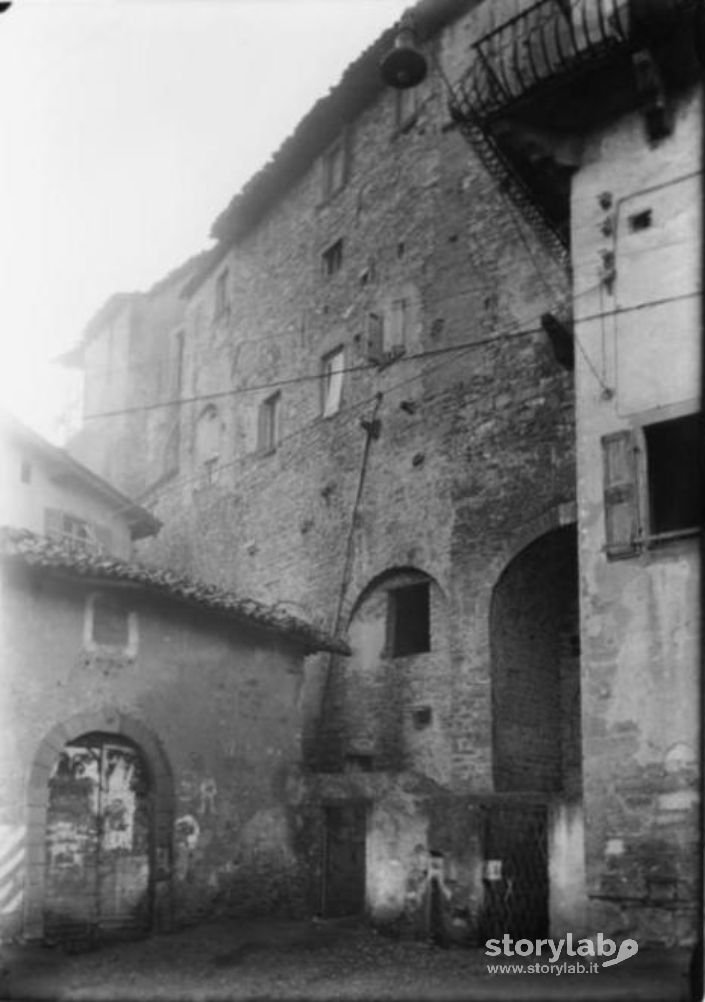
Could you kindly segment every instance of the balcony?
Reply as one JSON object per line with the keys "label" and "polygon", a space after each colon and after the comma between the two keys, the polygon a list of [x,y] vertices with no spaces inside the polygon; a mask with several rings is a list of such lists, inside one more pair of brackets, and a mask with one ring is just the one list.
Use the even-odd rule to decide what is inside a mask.
{"label": "balcony", "polygon": [[597,125],[637,108],[643,111],[650,138],[656,141],[669,130],[669,95],[694,81],[700,71],[699,61],[705,48],[705,0],[490,0],[490,17],[513,7],[513,15],[495,24],[473,44],[467,69],[456,85],[454,117],[478,151],[485,147],[487,164],[506,173],[511,194],[536,218],[540,215],[565,246],[567,241],[570,176],[579,163],[582,138]]}
{"label": "balcony", "polygon": [[592,104],[594,114],[605,115],[605,106],[595,108],[604,96],[610,98],[608,112],[614,100],[638,101],[639,79],[633,79],[632,56],[642,49],[652,50],[667,82],[675,86],[698,71],[692,52],[683,66],[683,40],[693,35],[693,17],[698,17],[695,29],[703,25],[703,0],[540,0],[527,6],[519,0],[524,9],[489,31],[473,45],[471,63],[459,86],[464,102],[476,117],[485,121],[513,113],[556,123],[556,112],[567,121],[567,108],[570,104],[569,119],[574,128],[576,109],[583,119]]}

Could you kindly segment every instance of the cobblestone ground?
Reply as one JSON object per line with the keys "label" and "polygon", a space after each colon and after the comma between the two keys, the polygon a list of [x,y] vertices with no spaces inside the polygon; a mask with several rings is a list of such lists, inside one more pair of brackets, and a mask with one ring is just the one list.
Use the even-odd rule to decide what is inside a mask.
{"label": "cobblestone ground", "polygon": [[388,939],[362,926],[328,923],[220,922],[138,942],[104,945],[92,951],[71,955],[57,947],[4,947],[0,999],[46,999],[109,1002],[121,1000],[166,1000],[200,1002],[214,1000],[397,1000],[564,999],[573,1001],[582,998],[685,1002],[689,997],[684,972],[688,956],[678,952],[639,958],[639,965],[629,970],[614,969],[592,976],[487,975],[486,958],[480,950],[440,949],[429,944]]}

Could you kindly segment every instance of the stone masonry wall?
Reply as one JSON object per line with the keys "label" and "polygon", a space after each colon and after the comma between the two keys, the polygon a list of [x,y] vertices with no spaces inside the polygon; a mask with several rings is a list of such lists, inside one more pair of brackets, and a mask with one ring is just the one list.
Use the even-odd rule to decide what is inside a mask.
{"label": "stone masonry wall", "polygon": [[[538,318],[566,294],[567,279],[449,122],[441,82],[433,73],[420,87],[417,121],[404,132],[395,127],[395,93],[385,91],[347,128],[348,182],[334,197],[323,200],[319,160],[226,255],[193,297],[188,309],[186,359],[183,392],[204,399],[182,407],[180,474],[156,496],[155,511],[166,524],[158,539],[144,547],[145,556],[188,570],[261,599],[281,603],[326,626],[345,629],[354,603],[373,579],[394,567],[414,567],[433,577],[447,598],[447,669],[436,677],[440,701],[450,704],[448,780],[491,786],[488,597],[503,567],[505,543],[527,523],[573,497],[572,389],[570,376],[556,364]],[[385,315],[389,326],[391,303],[407,299],[406,356],[380,368],[369,365],[367,344],[369,314]],[[346,371],[339,413],[322,418],[319,376],[322,356],[344,346]],[[280,392],[280,443],[268,456],[257,452],[257,411],[263,399]],[[312,659],[304,690],[307,738],[313,738],[329,661]],[[209,400],[216,409],[218,463],[207,468],[197,458],[197,424]],[[340,238],[343,242],[342,266],[333,276],[323,274],[322,253]],[[370,442],[357,506],[367,436],[360,420],[379,419],[379,436]],[[228,307],[215,317],[215,284],[224,274]]]}
{"label": "stone masonry wall", "polygon": [[[215,912],[272,913],[308,911],[308,885],[298,832],[303,823],[294,793],[300,762],[300,718],[301,656],[279,644],[187,609],[120,590],[123,600],[137,611],[138,644],[135,654],[89,652],[83,644],[86,597],[94,588],[17,569],[3,578],[3,743],[1,832],[25,832],[22,845],[39,851],[24,876],[26,889],[42,883],[44,832],[41,810],[49,773],[65,741],[87,731],[113,731],[121,718],[136,722],[160,749],[169,777],[161,801],[172,826],[157,838],[158,879],[169,882],[171,901],[164,905],[162,919],[180,922]],[[45,767],[36,765],[44,741],[59,726],[59,735]],[[69,735],[60,726],[79,717],[86,721]]]}

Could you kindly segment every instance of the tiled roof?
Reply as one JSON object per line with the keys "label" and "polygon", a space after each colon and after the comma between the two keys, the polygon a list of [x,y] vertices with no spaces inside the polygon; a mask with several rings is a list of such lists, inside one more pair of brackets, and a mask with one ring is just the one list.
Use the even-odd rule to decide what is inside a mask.
{"label": "tiled roof", "polygon": [[142,588],[145,592],[203,609],[248,627],[279,636],[309,652],[324,651],[348,655],[351,651],[343,640],[332,636],[303,620],[248,598],[241,598],[229,591],[170,571],[91,552],[78,544],[50,539],[21,528],[0,527],[0,557],[17,559],[30,566],[66,573],[77,578],[129,583]]}

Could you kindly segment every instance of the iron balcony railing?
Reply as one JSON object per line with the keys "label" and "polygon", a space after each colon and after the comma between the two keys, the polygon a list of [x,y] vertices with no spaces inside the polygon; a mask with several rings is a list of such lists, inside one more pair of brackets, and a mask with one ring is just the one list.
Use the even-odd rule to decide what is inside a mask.
{"label": "iron balcony railing", "polygon": [[630,46],[630,0],[539,0],[489,32],[474,44],[472,64],[459,84],[463,97],[478,117],[487,118],[516,102],[541,85],[580,70],[586,65],[609,58]]}

